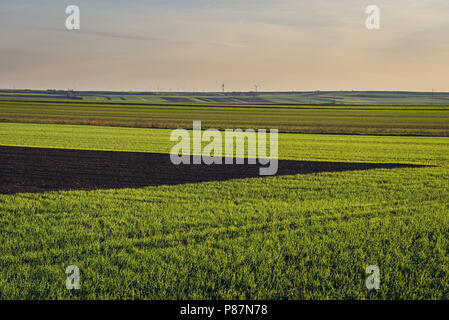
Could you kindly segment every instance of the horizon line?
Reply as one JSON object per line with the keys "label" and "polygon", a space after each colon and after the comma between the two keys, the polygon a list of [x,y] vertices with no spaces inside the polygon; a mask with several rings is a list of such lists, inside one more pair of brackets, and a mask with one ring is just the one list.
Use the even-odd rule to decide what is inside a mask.
{"label": "horizon line", "polygon": [[381,92],[386,93],[445,93],[449,94],[449,91],[428,91],[406,90],[347,90],[349,89],[341,90],[282,90],[264,91],[244,90],[236,91],[236,90],[221,92],[223,91],[210,91],[206,90],[186,91],[177,91],[155,90],[110,90],[106,89],[102,90],[77,90],[72,88],[64,89],[43,89],[21,88],[0,88],[0,91],[41,91],[45,92],[58,91],[69,92],[67,91],[80,92],[98,92],[121,93],[149,93],[180,94],[184,93],[195,94],[208,93],[215,94],[238,93],[255,93],[259,94],[268,93],[301,93],[334,92],[368,92],[377,93]]}

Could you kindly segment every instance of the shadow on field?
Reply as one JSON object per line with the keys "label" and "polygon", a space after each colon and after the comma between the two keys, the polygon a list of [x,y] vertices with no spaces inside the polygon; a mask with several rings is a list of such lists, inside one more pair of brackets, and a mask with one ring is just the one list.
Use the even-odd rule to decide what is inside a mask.
{"label": "shadow on field", "polygon": [[[0,194],[10,194],[26,192],[40,192],[60,190],[86,190],[132,188],[137,188],[149,186],[181,184],[258,177],[260,165],[245,164],[241,165],[182,165],[176,166],[171,163],[169,154],[142,153],[134,152],[84,151],[76,150],[12,147],[0,146]],[[422,167],[417,165],[324,162],[280,160],[277,176],[303,174],[323,172],[333,172],[382,168]]]}

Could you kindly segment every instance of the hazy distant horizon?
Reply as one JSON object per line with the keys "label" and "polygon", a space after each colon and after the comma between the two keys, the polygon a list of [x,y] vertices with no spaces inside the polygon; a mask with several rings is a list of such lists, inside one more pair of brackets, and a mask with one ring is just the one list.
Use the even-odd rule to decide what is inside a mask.
{"label": "hazy distant horizon", "polygon": [[[421,91],[399,90],[312,90],[268,91],[262,91],[246,90],[248,91],[240,90],[235,91],[225,91],[224,94],[241,93],[248,93],[267,94],[276,93],[283,94],[306,93],[347,93],[351,92],[358,93],[362,92],[373,93],[407,93],[438,94],[449,94],[449,91]],[[75,90],[73,91],[81,93],[86,92],[91,92],[128,93],[150,93],[173,94],[223,94],[222,91],[152,91],[127,90]],[[49,88],[45,89],[25,88],[0,88],[0,91],[38,91],[42,92],[47,91],[65,91],[72,90],[74,89],[69,88],[65,89]]]}
{"label": "hazy distant horizon", "polygon": [[[0,7],[0,86],[6,89],[19,88],[42,90],[53,88],[60,90],[75,89],[79,91],[200,92],[220,92],[223,82],[227,92],[254,92],[256,84],[260,92],[361,91],[442,92],[449,92],[449,40],[449,2],[445,0],[399,0],[395,1],[325,0],[308,1],[304,0],[226,0],[171,0],[98,1],[74,0],[63,2],[52,0],[2,0]],[[81,12],[81,30],[69,31],[65,29],[65,7],[72,4],[79,5]],[[365,7],[373,3],[381,8],[381,30],[368,31],[364,25],[366,18]]]}

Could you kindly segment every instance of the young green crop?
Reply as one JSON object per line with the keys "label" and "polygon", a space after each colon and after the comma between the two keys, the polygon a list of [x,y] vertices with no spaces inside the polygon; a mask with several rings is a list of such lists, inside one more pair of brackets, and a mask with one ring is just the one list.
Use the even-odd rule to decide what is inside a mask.
{"label": "young green crop", "polygon": [[[449,295],[449,258],[447,254],[449,225],[449,170],[445,168],[419,168],[318,174],[156,187],[86,192],[56,192],[37,194],[0,195],[0,299],[286,299],[447,299]],[[368,291],[365,286],[365,268],[369,265],[379,265],[381,272],[381,289],[377,292]],[[65,288],[65,268],[73,263],[81,269],[81,291],[70,291]]]}
{"label": "young green crop", "polygon": [[46,102],[6,101],[0,101],[0,121],[11,122],[99,125],[158,128],[191,128],[193,120],[201,120],[204,128],[231,129],[235,128],[272,129],[278,129],[282,132],[311,133],[374,134],[449,136],[449,108],[445,106],[334,106],[228,105],[210,105],[188,104],[184,105],[164,104],[139,104],[129,105],[117,103],[103,105],[94,103],[66,102],[50,103]]}
{"label": "young green crop", "polygon": [[[279,159],[301,160],[382,162],[391,162],[449,166],[449,139],[444,137],[375,136],[306,134],[279,134]],[[129,128],[96,126],[0,123],[0,145],[97,150],[126,151],[168,153],[175,144],[169,140],[172,130],[164,129]]]}
{"label": "young green crop", "polygon": [[[433,167],[329,173],[249,179],[135,189],[59,192],[32,194],[0,195],[0,299],[445,299],[449,298],[449,192],[449,139],[439,137],[355,136],[345,135],[279,134],[279,153],[281,158],[311,160],[388,162],[401,162],[438,165]],[[0,145],[169,153],[170,149],[169,136],[171,130],[87,126],[2,123],[0,127]],[[365,267],[376,264],[381,270],[381,290],[374,292],[365,288]],[[68,291],[65,286],[65,268],[75,264],[81,269],[81,291]]]}

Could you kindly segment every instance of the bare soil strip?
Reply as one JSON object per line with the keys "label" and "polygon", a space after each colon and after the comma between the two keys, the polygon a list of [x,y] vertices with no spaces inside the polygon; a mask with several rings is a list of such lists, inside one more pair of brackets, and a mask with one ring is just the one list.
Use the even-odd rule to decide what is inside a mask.
{"label": "bare soil strip", "polygon": [[[129,152],[92,151],[78,150],[34,148],[0,146],[0,194],[7,194],[69,190],[83,190],[137,188],[161,185],[171,185],[212,181],[221,181],[244,178],[259,177],[259,165],[246,164],[242,165],[172,165],[169,154]],[[401,164],[346,163],[280,160],[279,165],[278,176],[326,172],[333,172],[382,168],[422,167],[413,165]]]}

